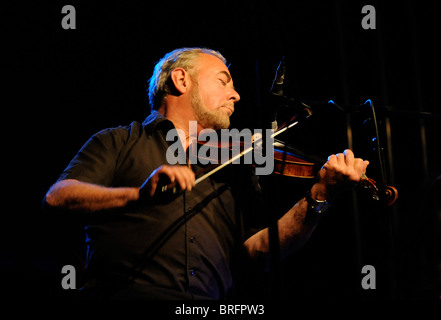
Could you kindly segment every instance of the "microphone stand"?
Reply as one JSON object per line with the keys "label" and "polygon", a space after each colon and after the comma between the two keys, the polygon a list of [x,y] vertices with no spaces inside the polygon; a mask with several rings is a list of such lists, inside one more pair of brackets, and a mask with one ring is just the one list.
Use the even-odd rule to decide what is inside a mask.
{"label": "microphone stand", "polygon": [[[269,267],[270,285],[269,283],[270,298],[275,300],[280,299],[282,266],[279,232],[278,231],[279,208],[274,208],[271,200],[275,199],[275,187],[274,174],[268,178],[270,186],[268,192],[265,192],[266,196],[265,202],[269,220]],[[292,107],[299,102],[293,98],[288,97],[284,95],[283,85],[285,77],[285,57],[282,57],[277,69],[266,103],[267,107],[264,113],[264,118],[262,122],[267,129],[268,125],[274,131],[278,130],[277,117],[278,110],[283,107]],[[302,105],[299,109],[306,114],[306,118],[312,115],[312,112],[307,104],[300,102]],[[284,159],[285,159],[288,146],[284,145]],[[281,171],[284,172],[284,165],[285,161],[283,161]],[[278,201],[273,201],[275,205]],[[266,142],[262,145],[266,146]]]}
{"label": "microphone stand", "polygon": [[[379,210],[384,211],[386,206],[384,204],[387,202],[386,197],[386,192],[387,180],[385,167],[384,160],[384,151],[382,146],[380,142],[380,136],[378,128],[378,125],[375,108],[373,102],[369,99],[364,103],[369,105],[372,111],[373,120],[375,129],[375,136],[378,161],[379,167],[380,169],[381,183],[377,184],[381,205]],[[395,234],[393,224],[393,218],[388,215],[386,215],[390,236],[389,243],[387,247],[388,253],[387,257],[389,278],[389,290],[391,290],[389,294],[393,297],[396,295],[395,270],[396,272],[396,253]]]}
{"label": "microphone stand", "polygon": [[[349,106],[350,111],[347,112],[348,106],[344,109],[333,101],[332,100],[328,101],[337,107],[337,108],[346,112],[346,113],[353,112],[364,112],[369,114],[373,119],[375,134],[375,146],[380,174],[379,181],[377,180],[378,195],[381,204],[379,207],[381,211],[385,210],[387,199],[386,192],[387,182],[387,178],[385,166],[384,150],[381,143],[381,139],[378,127],[377,114],[376,109],[372,101],[368,98],[363,105],[369,105],[370,109],[369,112],[361,109],[361,106]],[[393,229],[393,225],[389,215],[386,215],[387,219],[386,223],[388,226],[390,235],[389,244],[387,245],[388,257],[387,264],[388,262],[388,269],[390,280],[391,295],[394,296],[395,292],[394,275],[396,267],[396,247]]]}
{"label": "microphone stand", "polygon": [[[281,269],[281,260],[280,241],[278,229],[278,208],[273,207],[277,201],[270,201],[275,199],[275,186],[274,177],[269,178],[270,185],[266,193],[265,205],[269,220],[268,228],[269,236],[269,295],[271,299],[276,300],[280,299]],[[264,122],[266,129],[269,125],[273,132],[277,130],[277,111],[286,98],[283,95],[283,85],[285,74],[285,66],[284,57],[283,57],[277,69],[274,81],[270,90],[268,100],[267,98],[268,111],[265,115]],[[267,149],[262,151],[266,153]],[[262,146],[266,146],[265,142]]]}
{"label": "microphone stand", "polygon": [[[273,174],[268,179],[269,185],[268,192],[265,192],[266,197],[265,201],[266,207],[266,212],[268,212],[269,224],[268,228],[269,234],[269,274],[270,278],[269,289],[270,298],[276,300],[281,299],[281,288],[282,262],[280,246],[280,241],[278,228],[279,208],[273,206],[278,202],[274,201],[276,194],[275,195],[276,186]],[[268,125],[274,131],[278,130],[277,117],[278,110],[283,107],[293,107],[298,101],[292,98],[285,96],[283,90],[283,86],[285,75],[285,57],[283,57],[280,62],[269,93],[269,97],[266,102],[267,108],[262,122],[267,129]],[[301,103],[303,106],[298,109],[307,114],[305,118],[309,117],[312,113],[308,105]],[[287,148],[285,144],[283,159],[285,159]],[[284,172],[284,162],[283,160],[281,172]],[[266,146],[266,142],[262,145]],[[277,131],[279,132],[285,129]],[[288,127],[292,125],[291,123]]]}
{"label": "microphone stand", "polygon": [[[381,145],[380,140],[380,136],[378,128],[378,123],[376,115],[375,108],[373,103],[369,98],[365,103],[369,103],[370,106],[372,111],[373,119],[375,130],[375,137],[378,161],[380,170],[381,182],[378,187],[380,192],[380,200],[383,202],[385,197],[385,188],[387,184],[386,172],[385,168],[383,147]],[[383,199],[381,199],[382,196]]]}

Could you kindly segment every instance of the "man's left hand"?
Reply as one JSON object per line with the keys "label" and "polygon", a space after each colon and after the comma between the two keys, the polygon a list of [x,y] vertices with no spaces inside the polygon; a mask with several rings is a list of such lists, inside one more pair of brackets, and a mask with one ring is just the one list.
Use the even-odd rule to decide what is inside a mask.
{"label": "man's left hand", "polygon": [[360,180],[363,174],[365,174],[367,166],[369,165],[369,161],[354,157],[354,153],[350,149],[346,149],[343,153],[334,154],[328,157],[328,161],[322,167],[318,174],[319,181],[315,184],[311,190],[311,194],[315,200],[332,200],[340,194],[354,187]]}

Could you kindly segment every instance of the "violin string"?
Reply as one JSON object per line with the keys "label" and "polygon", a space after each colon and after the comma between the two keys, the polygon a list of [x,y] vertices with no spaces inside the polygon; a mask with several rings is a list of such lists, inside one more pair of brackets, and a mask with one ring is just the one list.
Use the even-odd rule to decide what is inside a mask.
{"label": "violin string", "polygon": [[[199,183],[207,178],[216,172],[220,170],[234,161],[240,158],[246,154],[252,151],[255,147],[251,146],[235,156],[230,159],[226,162],[220,165],[214,169],[195,180],[195,185]],[[271,135],[271,139],[284,132],[285,131],[298,124],[299,121],[295,121],[289,125],[275,132]],[[263,136],[259,136],[254,142],[254,144],[258,143],[259,141],[263,139]],[[275,142],[273,142],[274,146]],[[254,139],[254,134],[253,137]]]}

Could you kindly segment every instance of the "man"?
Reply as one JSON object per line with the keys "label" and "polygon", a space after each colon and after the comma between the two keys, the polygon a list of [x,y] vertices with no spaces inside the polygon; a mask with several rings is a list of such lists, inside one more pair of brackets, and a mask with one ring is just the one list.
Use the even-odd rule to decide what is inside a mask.
{"label": "man", "polygon": [[[197,164],[179,165],[168,165],[165,154],[171,142],[166,140],[166,133],[177,128],[186,134],[178,136],[184,149],[189,147],[189,121],[197,121],[197,132],[209,128],[217,130],[230,127],[229,119],[240,97],[234,88],[232,77],[221,54],[213,50],[197,48],[183,48],[168,53],[156,65],[150,82],[149,95],[152,112],[142,125],[134,121],[130,126],[103,130],[92,137],[82,148],[47,194],[44,201],[52,211],[81,215],[85,218],[88,250],[85,292],[94,297],[164,299],[224,299],[233,296],[237,265],[251,261],[258,265],[267,258],[269,251],[269,229],[261,225],[262,207],[259,202],[260,187],[255,176],[238,165],[232,165],[221,174],[214,175],[195,186],[195,177],[203,168]],[[328,203],[340,193],[357,184],[369,163],[355,157],[349,149],[342,153],[330,156],[318,175],[317,181],[303,198],[281,217],[278,223],[281,254],[286,256],[301,246],[311,235]],[[154,197],[159,180],[164,177],[178,184],[183,193],[166,202],[156,202]]]}

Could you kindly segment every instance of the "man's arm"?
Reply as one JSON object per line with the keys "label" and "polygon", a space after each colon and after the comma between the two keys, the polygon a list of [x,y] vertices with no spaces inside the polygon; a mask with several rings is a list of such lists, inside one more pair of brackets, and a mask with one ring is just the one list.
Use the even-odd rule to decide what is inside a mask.
{"label": "man's arm", "polygon": [[[284,215],[278,220],[278,231],[282,258],[302,247],[307,241],[316,227],[320,219],[320,215],[314,215],[308,214],[308,204],[304,197],[299,201]],[[270,250],[269,237],[269,229],[265,228],[247,239],[244,244],[250,257],[253,258],[259,258],[266,257]],[[311,194],[314,199],[314,185],[311,190]]]}
{"label": "man's arm", "polygon": [[52,186],[46,195],[45,200],[49,206],[59,208],[70,210],[78,210],[88,212],[94,212],[109,209],[122,207],[126,205],[129,201],[133,201],[139,199],[139,188],[132,188],[126,187],[112,188],[84,182],[72,179],[60,180]]}
{"label": "man's arm", "polygon": [[[324,200],[331,201],[341,193],[345,192],[356,184],[360,180],[361,176],[366,170],[368,162],[361,159],[355,159],[351,150],[345,150],[345,152],[337,155],[333,155],[328,158],[328,162],[323,166],[318,175],[319,179],[317,183],[313,185],[310,191],[312,200]],[[308,212],[308,204],[304,197],[297,203],[283,216],[278,221],[278,228],[281,252],[283,258],[299,248],[308,240],[321,217],[317,214]],[[269,251],[269,231],[267,227],[255,234],[246,240],[244,244],[247,251],[252,258],[265,257]]]}
{"label": "man's arm", "polygon": [[174,166],[164,165],[154,170],[142,187],[106,187],[95,184],[83,182],[73,179],[68,179],[59,181],[50,188],[45,197],[45,201],[50,207],[88,212],[92,212],[123,207],[131,201],[135,201],[142,197],[153,197],[159,180],[160,175],[166,175],[172,181],[178,183],[182,190],[186,190],[190,191],[194,185],[194,173],[187,166]]}

